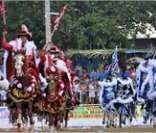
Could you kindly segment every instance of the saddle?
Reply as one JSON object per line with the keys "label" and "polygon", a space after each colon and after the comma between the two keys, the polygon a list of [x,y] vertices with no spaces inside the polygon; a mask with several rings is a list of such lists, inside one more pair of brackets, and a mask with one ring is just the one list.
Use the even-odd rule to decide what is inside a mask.
{"label": "saddle", "polygon": [[9,94],[12,99],[16,102],[27,101],[33,100],[37,95],[37,91],[38,89],[37,84],[33,83],[35,84],[32,83],[32,77],[27,75],[25,75],[21,77],[15,77],[11,82],[10,88],[8,89],[10,89],[10,93]]}

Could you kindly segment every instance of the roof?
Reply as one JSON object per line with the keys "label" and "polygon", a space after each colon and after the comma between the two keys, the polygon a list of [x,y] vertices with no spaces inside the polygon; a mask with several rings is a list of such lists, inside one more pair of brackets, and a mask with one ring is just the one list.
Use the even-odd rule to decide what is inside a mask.
{"label": "roof", "polygon": [[[114,49],[102,49],[86,50],[73,50],[71,49],[67,51],[66,54],[66,55],[70,57],[77,56],[81,56],[89,58],[93,58],[100,57],[105,58],[111,55],[114,51]],[[133,54],[140,53],[146,53],[150,52],[150,51],[138,49],[139,50],[131,49],[120,49],[118,50],[120,54],[121,53],[131,54],[135,53]]]}
{"label": "roof", "polygon": [[[142,23],[136,24],[135,24],[137,28],[139,25],[140,29],[142,24],[143,25],[145,26],[145,30],[144,33],[141,33],[139,30],[136,34],[136,39],[144,39],[148,38],[153,39],[151,38],[156,38],[156,32],[155,28],[152,24],[148,23],[143,24]],[[133,36],[135,32],[136,29],[132,29],[132,31],[131,29],[127,37],[129,39],[133,39],[134,37]]]}
{"label": "roof", "polygon": [[127,49],[126,48],[125,53],[129,54],[133,53],[131,54],[135,53],[133,54],[138,53],[146,53],[151,51],[139,49],[135,50],[137,49]]}

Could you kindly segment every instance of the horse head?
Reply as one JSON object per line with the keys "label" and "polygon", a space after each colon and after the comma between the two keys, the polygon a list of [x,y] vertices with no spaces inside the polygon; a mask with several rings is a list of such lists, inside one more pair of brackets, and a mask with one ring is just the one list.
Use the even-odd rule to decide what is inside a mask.
{"label": "horse head", "polygon": [[58,76],[54,75],[55,74],[51,74],[47,77],[48,83],[48,93],[52,93],[56,91],[58,83]]}
{"label": "horse head", "polygon": [[24,63],[24,59],[25,59],[24,55],[23,55],[19,53],[17,55],[16,53],[15,60],[15,73],[17,77],[19,77],[23,76],[23,72],[24,74],[22,67],[23,69]]}

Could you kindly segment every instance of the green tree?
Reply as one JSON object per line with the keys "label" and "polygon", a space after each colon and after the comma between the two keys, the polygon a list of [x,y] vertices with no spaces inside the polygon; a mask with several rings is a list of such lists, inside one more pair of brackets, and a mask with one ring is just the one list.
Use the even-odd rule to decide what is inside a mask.
{"label": "green tree", "polygon": [[[149,23],[156,27],[156,2],[152,1],[148,2],[144,1],[114,1],[116,2],[110,1],[51,1],[51,7],[52,11],[58,11],[61,5],[66,4],[69,6],[60,24],[59,30],[55,34],[52,40],[62,48],[65,49],[73,48],[74,49],[89,49],[110,48],[114,48],[116,44],[120,47],[131,47],[131,43],[128,43],[127,36],[129,32],[133,29],[134,37],[137,31],[145,32],[146,27],[145,23]],[[13,39],[17,34],[19,25],[23,23],[28,24],[29,28],[33,33],[33,37],[38,47],[42,47],[45,42],[45,24],[44,5],[44,1],[6,1],[7,11],[7,23],[9,31],[9,39]],[[0,29],[2,29],[2,21],[0,21]],[[140,24],[141,25],[135,25]]]}

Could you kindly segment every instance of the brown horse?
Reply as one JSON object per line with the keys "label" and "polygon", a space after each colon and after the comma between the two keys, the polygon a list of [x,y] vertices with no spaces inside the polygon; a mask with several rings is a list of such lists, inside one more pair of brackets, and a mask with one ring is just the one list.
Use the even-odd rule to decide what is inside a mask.
{"label": "brown horse", "polygon": [[50,126],[58,127],[59,116],[60,112],[62,112],[64,110],[65,106],[65,94],[62,89],[61,91],[61,85],[60,87],[61,83],[59,77],[55,75],[51,74],[47,77],[48,82],[48,86],[45,91],[46,96],[42,96],[39,98],[37,103],[36,104],[40,111],[43,111],[48,113],[49,117],[49,126],[52,127]]}
{"label": "brown horse", "polygon": [[[8,97],[12,103],[12,107],[10,108],[12,116],[14,119],[12,122],[16,122],[18,127],[19,128],[20,128],[22,123],[22,120],[24,117],[27,122],[28,118],[30,119],[30,124],[32,127],[34,123],[33,120],[32,115],[33,101],[37,96],[39,92],[38,90],[39,86],[34,76],[33,76],[29,73],[26,71],[29,69],[27,61],[25,56],[24,55],[19,53],[20,54],[16,54],[15,59],[15,69],[14,76],[12,76],[10,83]],[[23,68],[28,68],[24,70]],[[26,72],[25,74],[23,73]]]}
{"label": "brown horse", "polygon": [[36,102],[36,106],[38,107],[40,111],[46,112],[46,113],[48,116],[48,120],[50,129],[53,131],[61,127],[61,122],[62,124],[64,120],[65,122],[65,128],[67,125],[69,109],[70,110],[72,109],[74,105],[73,106],[72,101],[69,92],[67,91],[69,83],[68,83],[69,81],[67,77],[66,73],[62,72],[62,74],[60,74],[56,72],[57,73],[51,73],[46,77],[48,82],[48,87],[46,88],[44,96],[41,96],[38,100],[38,102]]}

